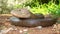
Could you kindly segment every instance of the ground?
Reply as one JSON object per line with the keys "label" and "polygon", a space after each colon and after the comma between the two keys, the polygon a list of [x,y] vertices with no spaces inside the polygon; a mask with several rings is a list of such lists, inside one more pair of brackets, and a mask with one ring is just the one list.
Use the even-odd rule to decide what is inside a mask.
{"label": "ground", "polygon": [[[28,28],[26,27],[22,27],[11,25],[11,23],[9,21],[9,17],[13,16],[12,15],[8,15],[4,14],[6,15],[0,15],[0,24],[1,25],[5,26],[5,27],[1,29],[1,27],[0,25],[0,29],[1,30],[6,31],[2,34],[60,34],[60,24],[56,25],[55,23],[53,27],[53,25],[49,27],[39,27],[41,28],[37,27]],[[6,30],[4,30],[4,29],[5,29]],[[0,33],[1,33],[2,32],[0,32]]]}

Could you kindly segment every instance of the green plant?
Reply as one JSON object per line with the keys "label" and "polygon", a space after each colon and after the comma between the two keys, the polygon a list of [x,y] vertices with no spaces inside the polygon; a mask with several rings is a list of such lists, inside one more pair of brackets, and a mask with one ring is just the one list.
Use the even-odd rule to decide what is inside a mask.
{"label": "green plant", "polygon": [[39,6],[39,0],[33,0],[29,1],[23,4],[26,6],[35,7]]}
{"label": "green plant", "polygon": [[50,14],[51,14],[52,18],[56,18],[60,17],[60,4],[58,5],[54,4],[56,3],[49,2],[48,4],[43,4],[38,6],[40,7],[34,7],[29,10],[34,14],[38,13],[42,13],[43,15]]}
{"label": "green plant", "polygon": [[60,10],[59,5],[57,5],[53,3],[50,4],[48,4],[48,7],[49,13],[53,16],[51,17],[56,18],[60,17],[60,12],[59,8]]}
{"label": "green plant", "polygon": [[15,5],[14,5],[13,9],[22,8],[23,8],[23,6],[19,4]]}
{"label": "green plant", "polygon": [[48,14],[48,8],[47,4],[41,4],[43,5],[39,5],[39,7],[34,7],[29,10],[34,14],[38,13],[42,13],[44,15]]}

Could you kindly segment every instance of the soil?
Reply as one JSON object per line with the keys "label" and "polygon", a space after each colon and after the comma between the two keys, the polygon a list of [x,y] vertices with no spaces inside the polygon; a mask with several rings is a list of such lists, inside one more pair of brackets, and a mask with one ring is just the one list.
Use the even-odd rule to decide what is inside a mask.
{"label": "soil", "polygon": [[[8,29],[12,27],[13,28],[15,28],[10,30],[6,33],[4,34],[60,34],[60,24],[55,24],[49,27],[31,27],[33,28],[22,27],[11,25],[11,23],[9,21],[9,17],[13,16],[12,15],[8,15],[4,14],[6,15],[0,15],[0,25],[2,25],[6,27]],[[2,31],[4,29],[3,27]]]}

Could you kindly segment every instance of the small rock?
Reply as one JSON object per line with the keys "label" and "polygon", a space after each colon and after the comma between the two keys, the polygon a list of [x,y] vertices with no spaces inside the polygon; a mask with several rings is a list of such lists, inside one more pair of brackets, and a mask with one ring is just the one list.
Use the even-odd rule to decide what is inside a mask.
{"label": "small rock", "polygon": [[1,32],[1,34],[9,32],[11,29],[12,31],[12,28],[8,28],[8,29],[1,30],[0,34]]}
{"label": "small rock", "polygon": [[29,30],[27,29],[22,30],[25,32],[26,32]]}
{"label": "small rock", "polygon": [[42,29],[42,26],[38,26],[35,28]]}
{"label": "small rock", "polygon": [[16,30],[18,29],[14,26],[12,26],[12,30]]}
{"label": "small rock", "polygon": [[23,33],[23,31],[21,30],[18,32]]}

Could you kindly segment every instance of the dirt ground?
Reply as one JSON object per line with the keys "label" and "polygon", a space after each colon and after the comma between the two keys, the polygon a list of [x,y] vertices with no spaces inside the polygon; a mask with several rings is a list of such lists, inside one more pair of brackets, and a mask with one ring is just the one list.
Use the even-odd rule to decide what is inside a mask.
{"label": "dirt ground", "polygon": [[[33,28],[22,27],[11,25],[11,24],[8,19],[9,19],[9,17],[13,16],[11,15],[0,15],[0,30],[2,30],[6,28],[6,30],[9,30],[9,31],[6,32],[5,30],[6,33],[2,33],[5,34],[60,34],[60,24],[54,24],[54,26],[46,27],[31,27]],[[5,26],[5,28],[1,28],[1,25]],[[10,30],[9,29],[10,27]],[[0,33],[1,33],[1,32],[0,31]]]}

